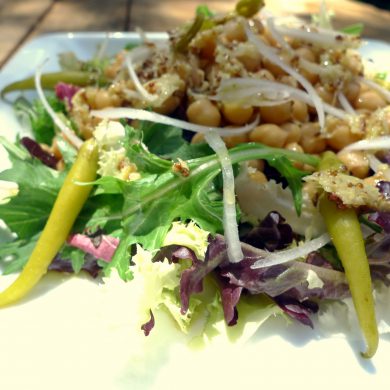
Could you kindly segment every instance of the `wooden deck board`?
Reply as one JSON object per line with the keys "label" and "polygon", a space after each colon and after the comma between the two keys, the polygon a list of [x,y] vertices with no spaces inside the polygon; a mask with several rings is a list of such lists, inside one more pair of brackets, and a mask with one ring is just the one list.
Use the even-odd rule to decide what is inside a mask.
{"label": "wooden deck board", "polygon": [[121,31],[125,29],[128,18],[128,0],[117,0],[113,1],[99,0],[68,0],[55,2],[50,14],[38,25],[33,35],[44,33],[59,31]]}
{"label": "wooden deck board", "polygon": [[[207,3],[210,8],[217,12],[226,12],[234,9],[237,0],[88,0],[0,0],[0,66],[19,48],[21,43],[43,33],[62,31],[131,31],[139,27],[145,31],[165,31],[173,28],[192,18],[198,5]],[[327,0],[328,8],[333,9],[335,13],[334,24],[336,28],[358,22],[363,22],[365,26],[364,35],[369,38],[373,38],[390,42],[390,12],[363,3],[350,0]],[[267,9],[275,15],[296,15],[308,19],[314,14],[318,12],[320,0],[267,0]]]}
{"label": "wooden deck board", "polygon": [[52,4],[52,0],[2,0],[0,6],[0,67],[5,60],[17,49],[24,39],[28,37],[34,27],[50,8]]}

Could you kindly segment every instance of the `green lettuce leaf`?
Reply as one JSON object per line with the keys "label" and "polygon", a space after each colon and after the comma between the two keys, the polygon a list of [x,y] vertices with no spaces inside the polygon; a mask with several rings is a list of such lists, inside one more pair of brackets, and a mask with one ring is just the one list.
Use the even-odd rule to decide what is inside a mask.
{"label": "green lettuce leaf", "polygon": [[[23,149],[13,145],[12,149],[8,148],[9,158],[12,164],[12,167],[0,173],[0,180],[8,181],[17,183],[19,188],[18,194],[14,196],[6,203],[0,205],[0,217],[7,225],[12,232],[16,233],[19,239],[27,239],[33,236],[43,228],[56,198],[58,192],[62,185],[65,176],[65,172],[60,173],[42,164],[39,160],[26,156]],[[7,148],[8,145],[2,144]]]}

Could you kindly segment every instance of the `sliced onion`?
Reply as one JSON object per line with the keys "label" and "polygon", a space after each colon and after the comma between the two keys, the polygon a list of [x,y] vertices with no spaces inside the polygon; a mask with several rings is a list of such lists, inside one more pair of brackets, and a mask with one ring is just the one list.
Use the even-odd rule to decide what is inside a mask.
{"label": "sliced onion", "polygon": [[343,71],[340,65],[338,64],[334,65],[330,64],[326,65],[322,65],[309,61],[302,57],[299,58],[300,67],[305,70],[312,73],[317,74],[321,77],[326,77],[329,79],[337,79],[337,76],[342,77],[343,75]]}
{"label": "sliced onion", "polygon": [[119,119],[124,118],[142,120],[174,126],[183,129],[199,133],[203,133],[205,134],[211,131],[215,131],[222,136],[228,136],[244,134],[252,130],[259,122],[259,117],[256,117],[254,121],[242,127],[230,128],[206,127],[208,126],[197,125],[186,121],[175,119],[170,117],[146,110],[122,107],[124,108],[109,108],[101,110],[92,110],[90,115],[105,119]]}
{"label": "sliced onion", "polygon": [[331,30],[321,29],[318,31],[308,31],[307,29],[286,27],[287,26],[276,26],[277,30],[282,34],[288,36],[323,47],[336,48],[358,47],[359,43],[359,39],[351,39],[351,37],[345,34],[335,31]]}
{"label": "sliced onion", "polygon": [[75,134],[73,130],[68,127],[59,117],[52,108],[48,102],[43,91],[41,84],[41,77],[42,69],[46,61],[37,67],[35,74],[35,86],[38,96],[47,112],[52,119],[54,123],[60,130],[64,136],[75,148],[79,149],[84,142]]}
{"label": "sliced onion", "polygon": [[280,46],[283,49],[292,54],[294,54],[294,53],[291,47],[285,40],[283,37],[276,28],[275,23],[275,21],[274,17],[270,17],[266,18],[267,26],[272,36]]}
{"label": "sliced onion", "polygon": [[[304,91],[279,82],[261,79],[247,78],[232,78],[222,80],[218,92],[217,97],[212,97],[212,99],[225,100],[239,100],[248,98],[259,93],[261,94],[265,93],[266,94],[270,91],[287,94],[293,98],[302,101],[311,106],[315,105],[309,94]],[[322,101],[323,108],[325,112],[340,119],[346,119],[349,115],[345,112]]]}
{"label": "sliced onion", "polygon": [[135,48],[127,54],[125,59],[129,75],[134,84],[135,88],[144,99],[149,102],[155,101],[158,97],[155,95],[149,93],[143,86],[135,70],[134,63],[140,61],[138,62],[143,62],[152,55],[152,51],[149,47],[142,46]]}
{"label": "sliced onion", "polygon": [[307,92],[311,99],[315,108],[316,108],[321,129],[323,129],[325,124],[324,106],[322,100],[319,96],[310,82],[299,73],[295,70],[289,65],[282,61],[276,53],[267,45],[261,40],[256,37],[253,33],[248,25],[246,23],[245,28],[248,39],[250,41],[256,46],[260,53],[270,61],[280,67],[298,81]]}
{"label": "sliced onion", "polygon": [[356,115],[356,112],[346,97],[343,92],[340,91],[338,94],[338,99],[342,108],[349,114],[352,115]]}
{"label": "sliced onion", "polygon": [[331,239],[328,233],[325,233],[320,236],[301,245],[294,248],[289,249],[275,252],[269,252],[261,259],[255,262],[251,268],[255,269],[262,268],[285,263],[299,258],[304,258],[310,253],[319,249],[329,243]]}
{"label": "sliced onion", "polygon": [[367,150],[377,150],[390,149],[390,136],[379,136],[381,137],[376,137],[374,138],[361,140],[351,144],[347,146],[342,150],[344,151]]}
{"label": "sliced onion", "polygon": [[359,78],[360,81],[368,86],[381,94],[386,100],[386,101],[390,103],[390,91],[388,91],[388,90],[377,83],[371,80],[364,78],[360,77],[362,78]]}
{"label": "sliced onion", "polygon": [[214,130],[206,133],[205,138],[211,148],[214,150],[218,157],[221,165],[223,180],[223,202],[224,206],[223,211],[223,217],[224,233],[226,241],[228,258],[230,262],[235,263],[239,262],[244,258],[239,237],[236,212],[236,205],[234,183],[234,175],[232,165],[226,145],[216,131]]}

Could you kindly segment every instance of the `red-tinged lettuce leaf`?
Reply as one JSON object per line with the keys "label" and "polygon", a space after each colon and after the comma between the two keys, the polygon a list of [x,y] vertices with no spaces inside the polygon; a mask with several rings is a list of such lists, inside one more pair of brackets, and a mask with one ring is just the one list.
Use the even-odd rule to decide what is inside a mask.
{"label": "red-tinged lettuce leaf", "polygon": [[65,102],[70,106],[68,107],[72,107],[72,102],[71,102],[74,95],[78,92],[80,88],[74,85],[65,83],[63,82],[59,82],[55,87],[55,93],[57,97],[61,100]]}
{"label": "red-tinged lettuce leaf", "polygon": [[67,243],[69,245],[79,249],[97,258],[105,261],[110,262],[119,244],[119,239],[108,235],[101,234],[95,237],[90,237],[84,234],[74,234],[69,237]]}

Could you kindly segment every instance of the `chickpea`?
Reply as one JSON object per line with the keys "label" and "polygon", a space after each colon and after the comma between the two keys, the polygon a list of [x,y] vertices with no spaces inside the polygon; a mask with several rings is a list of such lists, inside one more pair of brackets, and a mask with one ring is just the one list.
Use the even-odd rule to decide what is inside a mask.
{"label": "chickpea", "polygon": [[262,122],[275,124],[279,125],[289,121],[291,119],[292,109],[292,104],[290,101],[274,106],[266,106],[260,107],[260,115]]}
{"label": "chickpea", "polygon": [[257,51],[253,44],[249,43],[241,43],[237,48],[235,52],[235,56],[245,67],[249,72],[255,72],[261,67],[262,57],[258,50]]}
{"label": "chickpea", "polygon": [[350,82],[344,86],[343,90],[344,94],[349,102],[353,105],[355,101],[358,97],[361,90],[361,87],[359,82],[355,81],[352,81]]}
{"label": "chickpea", "polygon": [[369,163],[367,158],[364,152],[355,151],[353,152],[344,152],[338,153],[338,157],[341,161],[353,175],[357,177],[362,179],[367,177],[369,170]]}
{"label": "chickpea", "polygon": [[264,160],[258,159],[256,160],[249,160],[248,163],[248,167],[254,168],[255,169],[259,171],[264,171],[265,165],[265,164]]}
{"label": "chickpea", "polygon": [[287,134],[286,144],[293,143],[297,143],[300,141],[302,133],[301,130],[300,126],[294,123],[290,122],[282,125],[281,127],[286,131],[288,135]]}
{"label": "chickpea", "polygon": [[[275,76],[279,76],[286,75],[286,72],[277,65],[270,61],[266,58],[264,58],[263,61],[263,66],[268,70]],[[285,63],[289,64],[290,63],[290,59],[287,55],[282,53],[281,56],[281,60]]]}
{"label": "chickpea", "polygon": [[279,81],[284,84],[288,85],[292,87],[296,88],[300,87],[298,86],[298,82],[296,79],[289,75],[283,75],[279,78],[278,82]]}
{"label": "chickpea", "polygon": [[97,93],[97,89],[93,87],[87,87],[85,90],[85,98],[87,102],[88,105],[93,108],[96,108],[95,103],[95,98]]}
{"label": "chickpea", "polygon": [[95,99],[95,107],[98,109],[102,109],[107,107],[112,106],[111,99],[111,97],[108,91],[103,89],[99,89],[96,94]]}
{"label": "chickpea", "polygon": [[326,140],[321,136],[320,132],[320,128],[318,123],[306,123],[302,125],[302,136],[300,142],[300,144],[305,152],[308,153],[314,154],[323,152],[326,148]]}
{"label": "chickpea", "polygon": [[[295,50],[295,52],[297,56],[311,62],[315,63],[316,61],[316,57],[312,50],[307,47],[301,47]],[[299,65],[299,70],[302,75],[312,84],[313,84],[317,83],[319,79],[319,75],[315,73],[309,71],[300,66]]]}
{"label": "chickpea", "polygon": [[334,97],[334,92],[324,86],[320,84],[316,84],[315,87],[315,89],[316,91],[323,101],[329,104],[332,104]]}
{"label": "chickpea", "polygon": [[363,65],[361,61],[360,56],[356,53],[352,53],[354,52],[347,51],[346,55],[342,56],[340,60],[341,65],[342,65],[349,70],[355,75],[362,75],[363,73]]}
{"label": "chickpea", "polygon": [[224,35],[228,41],[237,41],[242,42],[246,41],[247,37],[246,36],[245,30],[242,24],[237,22],[237,21],[232,20],[227,22],[224,26]]}
{"label": "chickpea", "polygon": [[190,104],[188,108],[186,113],[189,121],[196,124],[213,127],[220,127],[221,117],[219,110],[210,100],[206,99],[200,99]]}
{"label": "chickpea", "polygon": [[319,75],[310,71],[299,66],[299,74],[300,72],[302,76],[312,84],[314,85],[315,84],[319,81]]}
{"label": "chickpea", "polygon": [[330,134],[327,140],[328,145],[332,148],[336,150],[340,150],[348,145],[357,141],[362,137],[358,134],[352,133],[348,124],[340,120],[336,120],[327,125],[327,130]]}
{"label": "chickpea", "polygon": [[[288,143],[285,145],[285,149],[297,152],[303,153],[303,148],[296,142],[290,142],[292,143]],[[304,165],[303,163],[299,162],[295,162],[293,163],[294,167],[295,167],[299,169],[303,169]]]}
{"label": "chickpea", "polygon": [[297,121],[302,122],[307,122],[309,119],[308,107],[307,104],[299,100],[293,100],[292,107],[292,118]]}
{"label": "chickpea", "polygon": [[288,134],[285,130],[278,126],[273,124],[265,124],[258,126],[252,130],[249,134],[249,140],[253,142],[263,143],[264,144],[272,147],[276,147],[281,148],[285,144]]}
{"label": "chickpea", "polygon": [[214,55],[216,47],[216,37],[213,31],[214,30],[207,30],[201,33],[202,34],[199,40],[198,46],[199,50],[199,54],[201,58],[211,61],[214,60]]}
{"label": "chickpea", "polygon": [[166,115],[172,113],[179,105],[181,101],[181,100],[178,96],[172,95],[171,95],[165,101],[164,100],[160,106],[154,108],[154,110],[158,113]]}
{"label": "chickpea", "polygon": [[249,173],[249,176],[251,180],[255,182],[260,184],[264,184],[268,182],[267,178],[263,172],[259,171],[254,171],[256,172]]}
{"label": "chickpea", "polygon": [[299,57],[311,62],[316,62],[316,57],[314,53],[310,48],[303,46],[301,46],[295,50],[295,54]]}
{"label": "chickpea", "polygon": [[203,143],[207,142],[205,140],[205,135],[202,133],[195,133],[191,140],[191,144],[196,144]]}
{"label": "chickpea", "polygon": [[237,135],[225,137],[223,137],[223,139],[227,147],[228,148],[232,148],[240,144],[248,142],[248,135],[246,134],[240,134],[242,135]]}
{"label": "chickpea", "polygon": [[256,78],[263,79],[271,81],[275,81],[275,77],[273,75],[269,70],[265,69],[260,69],[256,74]]}
{"label": "chickpea", "polygon": [[253,108],[249,106],[243,106],[237,103],[224,103],[222,107],[222,113],[226,120],[235,125],[243,125],[249,121],[253,113]]}
{"label": "chickpea", "polygon": [[355,101],[355,105],[354,105],[356,109],[363,109],[371,111],[375,111],[376,109],[385,107],[386,105],[386,100],[377,92],[373,90],[369,90],[360,93]]}
{"label": "chickpea", "polygon": [[290,142],[292,143],[288,143],[285,145],[285,149],[297,152],[303,153],[303,148],[296,142]]}
{"label": "chickpea", "polygon": [[262,37],[266,44],[267,44],[274,47],[279,47],[280,49],[280,46],[276,39],[274,37],[272,33],[268,28],[267,26],[264,26],[264,31],[263,29]]}

